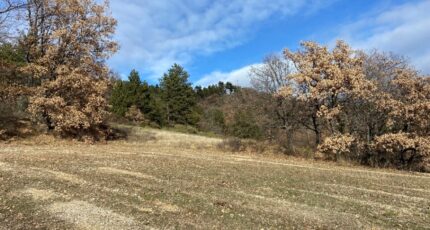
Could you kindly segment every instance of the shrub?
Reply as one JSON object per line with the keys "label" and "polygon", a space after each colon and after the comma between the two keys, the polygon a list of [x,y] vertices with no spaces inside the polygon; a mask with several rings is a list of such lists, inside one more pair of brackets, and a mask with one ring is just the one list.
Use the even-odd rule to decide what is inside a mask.
{"label": "shrub", "polygon": [[355,136],[347,135],[338,135],[336,136],[332,136],[325,139],[323,143],[318,146],[317,156],[326,160],[331,160],[335,161],[344,160],[360,160],[363,149],[362,145]]}
{"label": "shrub", "polygon": [[265,152],[266,150],[267,152],[268,147],[267,143],[265,143],[261,141],[250,140],[246,142],[246,146],[245,146],[247,150],[253,153],[258,153],[260,154]]}
{"label": "shrub", "polygon": [[260,128],[256,123],[252,116],[251,115],[244,112],[237,112],[239,113],[235,114],[233,124],[228,128],[231,135],[238,138],[254,139],[258,139],[262,137],[262,132]]}
{"label": "shrub", "polygon": [[196,128],[192,126],[186,125],[177,124],[173,126],[172,130],[177,132],[191,134],[197,134],[198,132],[197,128]]}
{"label": "shrub", "polygon": [[394,167],[418,171],[430,172],[430,142],[429,138],[419,137],[409,134],[400,133],[396,134],[386,134],[375,138],[375,139],[371,146],[371,151],[367,160],[370,165],[388,167]]}
{"label": "shrub", "polygon": [[213,109],[207,109],[209,110],[203,112],[203,114],[202,118],[199,123],[199,127],[200,129],[208,132],[212,132],[218,134],[224,134],[225,128],[225,119],[224,114],[221,110],[216,108],[211,108]]}
{"label": "shrub", "polygon": [[128,110],[125,115],[125,119],[126,117],[128,120],[139,124],[145,122],[146,120],[143,113],[136,107],[138,106],[132,105]]}
{"label": "shrub", "polygon": [[225,151],[238,152],[242,150],[243,150],[243,144],[241,139],[237,138],[226,138],[228,139],[224,139],[222,142],[218,144],[218,148]]}

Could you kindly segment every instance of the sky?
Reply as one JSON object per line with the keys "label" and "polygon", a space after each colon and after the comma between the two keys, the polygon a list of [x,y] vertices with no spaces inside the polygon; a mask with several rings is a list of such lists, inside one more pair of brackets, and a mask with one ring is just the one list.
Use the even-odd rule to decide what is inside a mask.
{"label": "sky", "polygon": [[249,71],[252,66],[260,64],[266,55],[280,53],[284,49],[297,50],[301,41],[314,41],[332,47],[338,39],[346,40],[353,48],[369,51],[375,49],[405,56],[422,74],[430,74],[430,13],[430,0],[255,0],[110,0],[112,15],[119,21],[115,37],[121,48],[108,62],[109,66],[125,80],[132,69],[139,71],[142,79],[152,84],[156,84],[163,74],[175,63],[182,65],[190,73],[190,81],[195,85],[205,86],[222,81],[229,81],[240,86],[249,86]]}

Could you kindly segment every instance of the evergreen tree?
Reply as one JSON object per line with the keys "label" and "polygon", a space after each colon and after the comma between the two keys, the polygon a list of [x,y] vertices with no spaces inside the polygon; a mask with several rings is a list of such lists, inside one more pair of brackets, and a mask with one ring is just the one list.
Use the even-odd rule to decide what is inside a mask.
{"label": "evergreen tree", "polygon": [[199,99],[204,99],[215,95],[216,96],[222,96],[228,94],[233,94],[233,93],[238,91],[239,87],[234,85],[233,84],[229,82],[225,83],[221,81],[218,84],[210,85],[206,87],[198,86],[195,87],[194,90]]}
{"label": "evergreen tree", "polygon": [[188,81],[189,75],[184,69],[184,68],[177,64],[174,64],[162,78],[160,82],[161,93],[161,97],[163,101],[166,114],[166,120],[169,125],[176,124],[187,124],[194,125],[198,120],[198,116],[196,106],[196,96],[191,85]]}
{"label": "evergreen tree", "polygon": [[111,109],[112,110],[110,111],[119,116],[125,116],[126,113],[128,109],[128,105],[127,100],[128,102],[127,93],[126,82],[122,81],[123,80],[119,80],[114,83],[110,98]]}
{"label": "evergreen tree", "polygon": [[225,85],[226,92],[227,90],[229,94],[231,94],[235,92],[239,89],[239,87],[234,85],[230,82],[227,82]]}
{"label": "evergreen tree", "polygon": [[139,74],[136,70],[132,70],[128,78],[128,81],[117,81],[114,86],[112,90],[111,98],[112,112],[120,116],[124,116],[130,107],[134,106],[140,110],[144,114],[150,112],[150,97],[149,86],[147,82],[141,82]]}
{"label": "evergreen tree", "polygon": [[127,84],[126,88],[127,92],[127,107],[135,106],[142,112],[148,112],[149,96],[149,87],[147,83],[145,82],[142,83],[140,77],[139,73],[135,70],[133,69],[130,73]]}
{"label": "evergreen tree", "polygon": [[161,91],[159,86],[157,85],[150,85],[149,88],[149,95],[148,112],[145,113],[146,117],[152,122],[157,125],[161,127],[165,124],[165,119],[164,104],[161,98]]}
{"label": "evergreen tree", "polygon": [[143,81],[141,85],[141,90],[140,103],[137,105],[140,106],[140,110],[145,114],[146,114],[150,113],[152,109],[150,104],[152,99],[151,96],[150,88],[149,84],[145,81]]}

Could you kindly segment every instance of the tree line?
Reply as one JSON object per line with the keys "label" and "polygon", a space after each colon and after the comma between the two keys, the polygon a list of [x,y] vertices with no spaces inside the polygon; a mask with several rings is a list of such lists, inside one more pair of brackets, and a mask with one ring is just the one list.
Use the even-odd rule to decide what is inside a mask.
{"label": "tree line", "polygon": [[[127,80],[113,79],[112,88],[108,97],[110,102],[113,118],[124,121],[132,122],[139,125],[149,126],[157,128],[167,127],[186,126],[191,131],[196,132],[200,131],[220,135],[227,135],[241,137],[257,138],[257,134],[251,132],[240,130],[248,128],[244,126],[249,126],[255,129],[259,129],[252,120],[244,120],[240,109],[230,108],[223,108],[227,104],[227,98],[232,98],[237,97],[247,90],[228,82],[222,82],[204,87],[200,86],[193,87],[191,82],[189,82],[189,73],[181,66],[175,63],[163,76],[160,80],[159,84],[151,85],[144,81],[142,82],[139,74],[136,70],[132,70],[129,75]],[[233,113],[234,119],[225,119],[226,115]],[[239,123],[244,127],[239,127]]]}
{"label": "tree line", "polygon": [[343,41],[338,41],[333,49],[313,42],[303,42],[298,50],[294,51],[286,49],[282,55],[270,55],[264,59],[263,64],[250,70],[254,90],[269,95],[262,106],[266,106],[268,112],[258,118],[267,122],[286,137],[281,140],[288,153],[294,152],[294,147],[300,143],[300,137],[311,135],[314,141],[304,144],[315,149],[313,156],[320,159],[336,161],[344,160],[372,166],[391,167],[430,172],[430,77],[421,75],[404,57],[375,50],[368,52],[353,49]]}
{"label": "tree line", "polygon": [[[377,51],[365,52],[353,49],[343,41],[338,41],[333,49],[313,42],[303,42],[297,51],[285,50],[282,55],[270,55],[263,60],[263,65],[255,66],[250,72],[252,87],[242,88],[227,82],[204,87],[191,85],[187,71],[175,63],[161,78],[158,85],[150,85],[141,79],[137,71],[131,71],[128,80],[118,80],[106,64],[106,60],[117,51],[118,45],[112,38],[117,22],[108,12],[108,4],[92,0],[2,0],[0,6],[0,137],[5,138],[38,129],[66,138],[72,138],[91,142],[115,138],[115,132],[109,125],[111,120],[122,119],[141,125],[156,127],[168,127],[183,126],[193,132],[203,131],[220,135],[261,140],[280,147],[286,153],[300,153],[311,150],[313,156],[327,160],[346,160],[374,166],[390,166],[421,171],[430,171],[430,80],[418,71],[403,57]],[[18,20],[24,25],[22,30],[15,32],[11,29],[11,20]]]}

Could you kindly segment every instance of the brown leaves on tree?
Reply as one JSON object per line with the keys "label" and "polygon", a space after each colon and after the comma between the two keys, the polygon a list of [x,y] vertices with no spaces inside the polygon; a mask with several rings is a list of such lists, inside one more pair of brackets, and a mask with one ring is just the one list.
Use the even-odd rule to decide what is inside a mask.
{"label": "brown leaves on tree", "polygon": [[24,43],[28,49],[28,56],[32,58],[29,64],[22,70],[39,78],[42,82],[35,95],[30,98],[30,106],[29,110],[39,121],[43,121],[49,128],[54,130],[63,136],[70,136],[76,138],[101,139],[108,134],[100,135],[105,126],[108,106],[106,96],[109,84],[108,80],[109,70],[103,61],[117,50],[117,45],[111,38],[115,30],[116,22],[112,17],[106,15],[107,3],[101,5],[92,0],[41,0],[30,6],[28,18],[30,28]]}
{"label": "brown leaves on tree", "polygon": [[[428,140],[430,136],[430,87],[429,80],[421,77],[401,59],[378,53],[374,53],[369,56],[353,50],[345,43],[339,40],[332,51],[313,42],[302,42],[302,49],[296,52],[285,51],[285,57],[293,63],[296,69],[288,78],[293,80],[292,87],[288,86],[280,90],[277,95],[287,98],[292,95],[305,103],[312,129],[317,134],[318,152],[323,154],[326,159],[336,160],[340,158],[362,156],[358,161],[371,161],[365,157],[372,156],[371,159],[388,160],[387,164],[423,170],[430,170],[430,156],[428,152]],[[412,159],[412,163],[408,160],[402,161],[397,159],[404,155],[406,150],[410,155],[408,159]],[[325,133],[326,140],[320,145],[318,135]],[[395,157],[382,157],[391,154]],[[381,158],[375,158],[375,154]]]}

